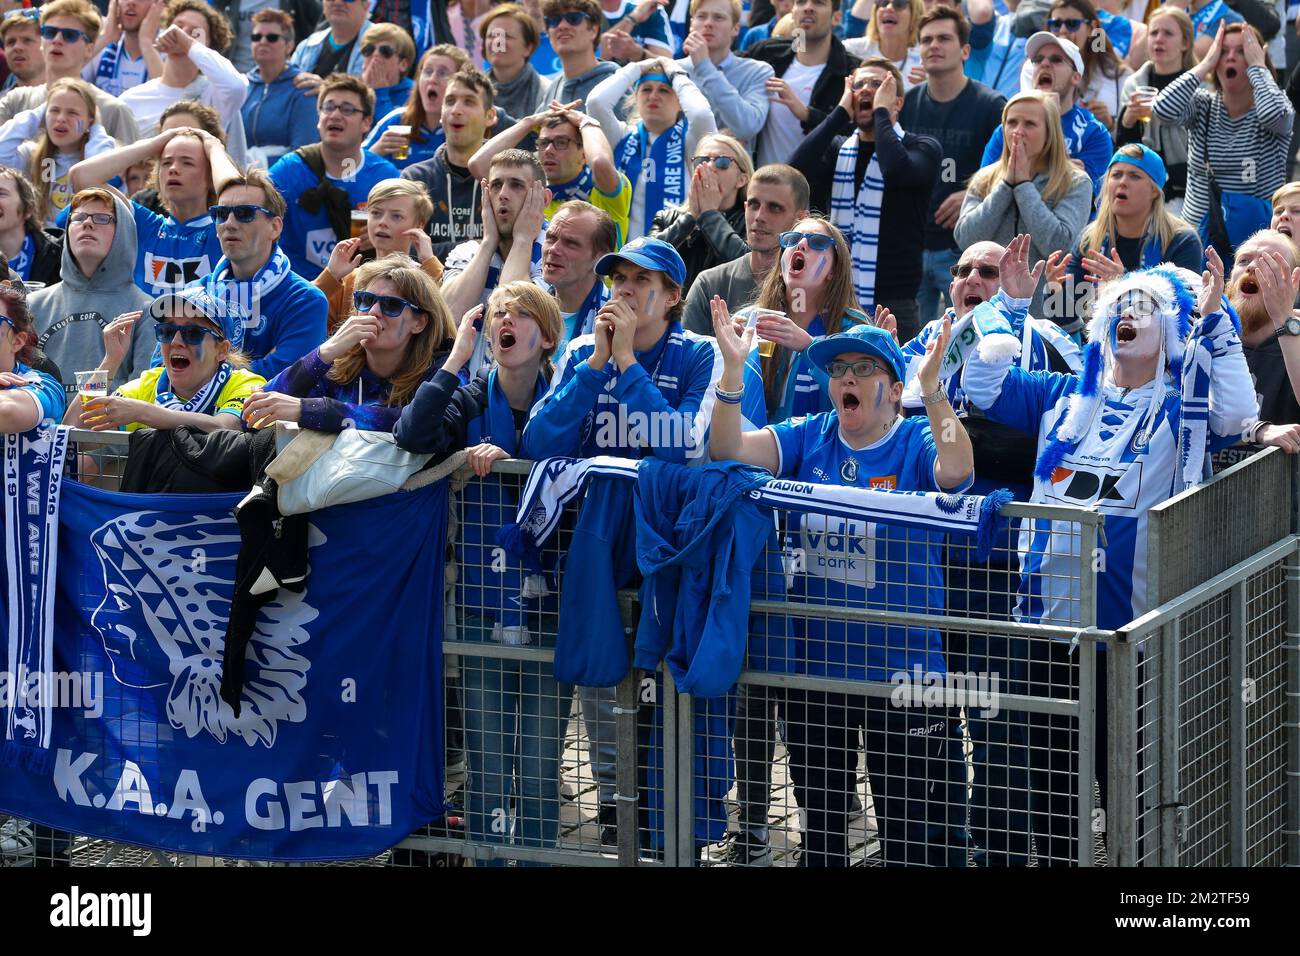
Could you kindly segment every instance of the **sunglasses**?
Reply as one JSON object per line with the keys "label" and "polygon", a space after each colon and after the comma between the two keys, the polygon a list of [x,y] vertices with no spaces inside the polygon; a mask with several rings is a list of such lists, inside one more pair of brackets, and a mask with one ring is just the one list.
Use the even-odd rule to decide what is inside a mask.
{"label": "sunglasses", "polygon": [[354,306],[359,313],[368,313],[378,301],[381,314],[388,318],[395,318],[401,315],[404,310],[408,308],[415,312],[422,312],[419,307],[405,299],[398,296],[388,295],[379,295],[366,291],[355,291],[353,295]]}
{"label": "sunglasses", "polygon": [[976,266],[970,263],[959,263],[950,267],[950,272],[953,277],[959,279],[965,279],[973,272],[977,272],[981,278],[988,280],[996,280],[1000,278],[1000,272],[999,267],[987,264]]}
{"label": "sunglasses", "polygon": [[261,33],[255,32],[250,35],[251,41],[255,43],[265,41],[270,43],[274,43],[284,39],[284,35],[276,33]]}
{"label": "sunglasses", "polygon": [[224,337],[219,333],[205,326],[199,325],[178,325],[171,322],[160,322],[155,327],[155,336],[158,343],[163,344],[172,342],[177,334],[180,334],[183,344],[190,347],[196,347],[201,343],[205,336],[210,336],[218,341],[222,341]]}
{"label": "sunglasses", "polygon": [[1046,62],[1054,66],[1058,66],[1069,62],[1066,57],[1059,55],[1046,56],[1045,54],[1033,57],[1030,62],[1036,67]]}
{"label": "sunglasses", "polygon": [[12,330],[15,335],[18,331],[16,324],[11,319],[6,316],[0,316],[0,325],[7,325]]}
{"label": "sunglasses", "polygon": [[726,156],[708,157],[710,156],[702,156],[692,158],[692,168],[696,169],[704,165],[712,164],[717,170],[725,170],[731,167],[736,161],[730,157]]}
{"label": "sunglasses", "polygon": [[868,359],[850,363],[834,361],[827,366],[827,372],[832,379],[840,379],[851,370],[855,378],[867,378],[879,370],[887,370],[886,365],[874,360]]}
{"label": "sunglasses", "polygon": [[1082,28],[1088,21],[1082,18],[1049,18],[1046,22],[1046,28],[1048,32],[1055,33],[1064,28],[1070,32],[1075,32]]}
{"label": "sunglasses", "polygon": [[47,40],[51,40],[61,36],[66,43],[75,43],[79,41],[90,42],[90,37],[82,31],[75,28],[59,28],[47,25],[40,28],[40,35]]}
{"label": "sunglasses", "polygon": [[233,213],[237,223],[251,223],[256,217],[258,212],[264,213],[268,218],[273,218],[273,213],[268,209],[262,206],[253,204],[240,204],[236,205],[216,205],[209,207],[208,212],[217,225],[226,222],[227,218]]}
{"label": "sunglasses", "polygon": [[818,233],[791,231],[780,233],[779,240],[781,248],[788,249],[799,245],[801,241],[805,241],[810,250],[819,252],[834,249],[835,241],[833,237]]}
{"label": "sunglasses", "polygon": [[391,45],[385,44],[376,45],[372,44],[367,44],[361,47],[361,54],[364,58],[372,56],[377,51],[384,59],[391,59],[397,56],[397,49]]}
{"label": "sunglasses", "polygon": [[88,220],[94,224],[100,226],[106,226],[116,222],[116,218],[115,214],[99,213],[75,212],[69,216],[69,223],[82,223]]}
{"label": "sunglasses", "polygon": [[877,6],[882,7],[891,7],[896,10],[900,11],[906,9],[910,6],[910,0],[878,0]]}
{"label": "sunglasses", "polygon": [[345,117],[350,118],[359,114],[365,113],[365,109],[349,104],[341,104],[330,101],[322,105],[319,110],[321,115],[329,115],[335,112],[339,112]]}
{"label": "sunglasses", "polygon": [[554,15],[548,15],[544,17],[544,23],[547,29],[553,29],[557,27],[563,22],[572,26],[577,26],[590,19],[587,13],[579,11],[568,11],[563,13]]}
{"label": "sunglasses", "polygon": [[431,68],[427,66],[422,69],[421,74],[422,77],[431,77],[438,80],[448,80],[455,72],[444,67]]}

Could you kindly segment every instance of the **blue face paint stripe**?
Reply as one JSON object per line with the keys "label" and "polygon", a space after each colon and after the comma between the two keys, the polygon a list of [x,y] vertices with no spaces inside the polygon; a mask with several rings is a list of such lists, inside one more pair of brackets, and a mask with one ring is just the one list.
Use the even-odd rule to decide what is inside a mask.
{"label": "blue face paint stripe", "polygon": [[877,391],[875,399],[875,405],[877,408],[881,404],[883,397],[883,383],[878,382],[877,387]]}
{"label": "blue face paint stripe", "polygon": [[820,262],[816,271],[814,274],[814,279],[820,279],[821,276],[829,262],[829,258],[823,257]]}

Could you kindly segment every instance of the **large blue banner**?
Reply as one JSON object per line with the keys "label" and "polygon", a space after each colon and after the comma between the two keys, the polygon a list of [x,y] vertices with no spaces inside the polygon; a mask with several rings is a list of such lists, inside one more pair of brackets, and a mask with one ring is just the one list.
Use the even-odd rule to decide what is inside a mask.
{"label": "large blue banner", "polygon": [[301,595],[282,590],[260,611],[248,650],[240,717],[220,697],[222,653],[241,538],[232,510],[239,496],[118,494],[66,480],[60,511],[54,643],[52,762],[46,774],[0,766],[0,809],[59,829],[181,852],[274,860],[313,860],[374,855],[442,813],[441,633],[447,503],[446,483],[313,513],[310,517],[307,588]]}

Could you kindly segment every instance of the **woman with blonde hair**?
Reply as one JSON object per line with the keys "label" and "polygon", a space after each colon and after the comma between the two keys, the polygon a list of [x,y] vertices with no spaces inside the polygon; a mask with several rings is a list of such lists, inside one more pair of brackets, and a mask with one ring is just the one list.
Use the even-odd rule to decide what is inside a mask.
{"label": "woman with blonde hair", "polygon": [[[920,21],[927,8],[923,0],[856,0],[845,24],[845,36],[854,38],[844,40],[845,50],[862,60],[878,56],[888,59],[896,66],[904,80],[904,92],[925,80],[919,45]],[[866,23],[865,37],[858,32],[864,19]]]}
{"label": "woman with blonde hair", "polygon": [[1140,143],[1119,147],[1110,162],[1096,219],[1085,227],[1068,263],[1076,284],[1085,281],[1097,283],[1120,277],[1127,272],[1153,267],[1166,262],[1199,273],[1203,264],[1203,251],[1199,238],[1190,225],[1166,210],[1163,189],[1167,175],[1163,160],[1153,151]]}
{"label": "woman with blonde hair", "polygon": [[1071,248],[1091,211],[1093,185],[1087,174],[1069,159],[1055,98],[1037,90],[1020,93],[1007,102],[1002,114],[1003,146],[998,161],[978,171],[971,179],[954,232],[956,243],[963,249],[978,241],[994,241],[1004,246],[1019,233],[1031,234],[1030,256],[1033,260],[1046,259],[1054,250]]}
{"label": "woman with blonde hair", "polygon": [[[490,473],[494,461],[518,456],[523,425],[547,391],[551,357],[564,333],[562,318],[554,298],[529,281],[514,281],[495,288],[485,307],[477,305],[462,318],[452,350],[435,376],[421,386],[394,431],[399,445],[413,452],[440,455],[467,448],[469,464],[478,478],[466,484],[460,498],[462,534],[458,540],[456,606],[462,609],[458,639],[471,643],[526,644],[550,649],[555,646],[556,599],[552,596],[524,597],[525,570],[497,546],[497,530],[513,521],[520,481]],[[469,780],[466,789],[469,838],[476,842],[548,848],[556,845],[559,831],[560,753],[573,687],[557,682],[550,662],[470,655],[461,658]],[[460,382],[480,334],[487,335],[494,361],[466,385]],[[542,563],[550,594],[555,594],[554,549],[542,553]],[[474,326],[485,315],[482,334]]]}
{"label": "woman with blonde hair", "polygon": [[1187,132],[1181,127],[1155,116],[1151,107],[1157,94],[1194,65],[1194,26],[1188,13],[1176,6],[1160,6],[1152,13],[1147,28],[1146,48],[1148,57],[1124,83],[1121,98],[1124,105],[1116,130],[1116,141],[1119,146],[1142,142],[1162,158],[1168,174],[1164,190],[1165,199],[1171,213],[1181,213],[1187,178]]}
{"label": "woman with blonde hair", "polygon": [[456,329],[435,281],[407,256],[398,253],[365,264],[357,270],[353,298],[354,313],[327,341],[278,375],[245,403],[244,418],[250,427],[261,428],[278,421],[294,422],[317,431],[338,432],[348,427],[392,432],[404,406],[412,401],[420,384],[433,376],[452,345]]}
{"label": "woman with blonde hair", "polygon": [[648,234],[672,244],[682,257],[687,269],[684,291],[688,291],[693,279],[705,269],[734,260],[747,253],[745,214],[746,187],[755,170],[749,152],[732,136],[716,132],[701,139],[691,160],[692,175],[685,203],[666,207],[655,216]]}
{"label": "woman with blonde hair", "polygon": [[77,78],[62,78],[49,85],[46,101],[36,108],[23,111],[0,127],[0,164],[25,170],[36,191],[38,217],[48,226],[52,225],[75,191],[70,184],[70,172],[73,165],[85,158],[113,149],[116,145],[99,122],[95,90],[87,83]]}

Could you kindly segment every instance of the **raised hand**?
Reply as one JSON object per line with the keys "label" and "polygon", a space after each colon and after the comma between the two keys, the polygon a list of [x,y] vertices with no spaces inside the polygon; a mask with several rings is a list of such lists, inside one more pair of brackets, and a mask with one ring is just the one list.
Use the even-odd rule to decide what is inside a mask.
{"label": "raised hand", "polygon": [[360,248],[363,241],[360,237],[338,241],[332,250],[326,268],[333,277],[340,282],[360,265],[361,261]]}
{"label": "raised hand", "polygon": [[889,309],[882,305],[876,305],[875,312],[872,322],[876,327],[882,328],[889,332],[894,338],[896,342],[898,341],[897,330],[897,321],[895,317]]}
{"label": "raised hand", "polygon": [[1259,286],[1264,304],[1275,328],[1280,327],[1290,317],[1295,303],[1300,275],[1300,270],[1291,271],[1287,262],[1280,254],[1273,252],[1266,252],[1253,263],[1253,271]]}
{"label": "raised hand", "polygon": [[1202,291],[1197,306],[1202,317],[1210,315],[1221,310],[1224,284],[1224,269],[1222,260],[1212,245],[1206,249],[1206,267],[1202,275]]}
{"label": "raised hand", "polygon": [[1092,249],[1084,253],[1082,262],[1085,272],[1085,279],[1090,282],[1100,284],[1123,276],[1128,271],[1120,259],[1118,250],[1111,250],[1109,254],[1104,254],[1098,250]]}
{"label": "raised hand", "polygon": [[1019,234],[1011,240],[999,262],[1001,287],[1007,296],[1016,299],[1026,299],[1031,298],[1046,267],[1045,261],[1041,259],[1031,272],[1028,263],[1028,251],[1031,237],[1027,234]]}
{"label": "raised hand", "polygon": [[719,296],[715,295],[710,302],[710,310],[717,343],[722,356],[725,368],[729,371],[741,371],[752,348],[756,332],[756,328],[744,328],[739,332],[733,322],[726,302]]}
{"label": "raised hand", "polygon": [[139,309],[131,312],[120,314],[105,327],[102,334],[105,348],[105,361],[110,368],[115,370],[120,366],[130,346],[134,325],[143,313]]}
{"label": "raised hand", "polygon": [[476,324],[485,314],[485,305],[479,304],[466,312],[460,320],[452,349],[444,363],[443,369],[454,374],[459,372],[469,361],[473,353],[478,334]]}
{"label": "raised hand", "polygon": [[923,395],[933,394],[939,387],[939,373],[951,334],[951,315],[945,314],[943,318],[939,336],[927,343],[925,355],[917,370],[917,377]]}
{"label": "raised hand", "polygon": [[433,256],[433,252],[431,239],[427,232],[421,227],[413,227],[404,231],[414,249],[414,258],[422,264]]}
{"label": "raised hand", "polygon": [[1066,271],[1072,260],[1072,255],[1061,250],[1057,250],[1050,253],[1046,261],[1046,274],[1048,283],[1059,286],[1063,284]]}
{"label": "raised hand", "polygon": [[382,328],[380,318],[367,314],[352,314],[335,333],[320,346],[319,353],[321,360],[329,364],[358,345],[365,347],[382,333]]}

